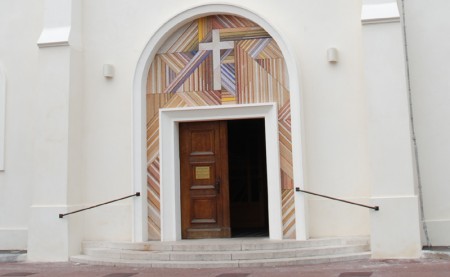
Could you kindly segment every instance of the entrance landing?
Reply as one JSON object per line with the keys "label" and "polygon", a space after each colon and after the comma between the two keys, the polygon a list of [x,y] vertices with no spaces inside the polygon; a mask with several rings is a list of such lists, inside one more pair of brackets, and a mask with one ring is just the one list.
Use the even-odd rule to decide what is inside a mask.
{"label": "entrance landing", "polygon": [[310,239],[305,241],[287,240],[271,240],[267,238],[247,238],[213,239],[184,240],[173,242],[164,242],[154,241],[142,243],[118,242],[101,242],[89,241],[83,243],[83,255],[71,257],[71,261],[82,263],[121,266],[120,265],[147,267],[192,268],[251,267],[283,266],[324,263],[338,261],[369,259],[371,254],[368,237],[341,238]]}

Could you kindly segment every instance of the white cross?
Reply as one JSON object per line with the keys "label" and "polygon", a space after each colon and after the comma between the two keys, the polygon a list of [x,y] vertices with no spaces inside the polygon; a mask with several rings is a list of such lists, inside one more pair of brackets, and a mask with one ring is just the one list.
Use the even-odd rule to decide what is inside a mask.
{"label": "white cross", "polygon": [[220,41],[220,37],[219,30],[215,29],[216,30],[212,30],[212,42],[206,43],[199,43],[199,50],[206,50],[213,51],[213,72],[214,76],[213,85],[214,90],[221,90],[221,67],[220,54],[220,50],[225,49],[230,49],[234,48],[234,41],[223,41],[225,42]]}

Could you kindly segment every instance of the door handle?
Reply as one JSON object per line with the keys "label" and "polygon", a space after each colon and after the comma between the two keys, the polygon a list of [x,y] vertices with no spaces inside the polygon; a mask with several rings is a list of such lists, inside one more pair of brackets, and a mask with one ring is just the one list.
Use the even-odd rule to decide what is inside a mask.
{"label": "door handle", "polygon": [[216,180],[215,186],[216,188],[217,193],[219,194],[220,192],[221,180],[219,176]]}

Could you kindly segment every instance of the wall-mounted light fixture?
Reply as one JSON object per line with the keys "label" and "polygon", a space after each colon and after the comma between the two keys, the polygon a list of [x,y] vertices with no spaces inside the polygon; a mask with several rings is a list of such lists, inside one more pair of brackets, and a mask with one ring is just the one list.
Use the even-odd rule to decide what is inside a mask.
{"label": "wall-mounted light fixture", "polygon": [[103,67],[103,76],[107,78],[113,78],[114,76],[114,66],[110,64],[104,64]]}
{"label": "wall-mounted light fixture", "polygon": [[338,56],[338,50],[335,48],[328,48],[327,51],[327,58],[328,62],[333,63],[337,63],[339,59]]}

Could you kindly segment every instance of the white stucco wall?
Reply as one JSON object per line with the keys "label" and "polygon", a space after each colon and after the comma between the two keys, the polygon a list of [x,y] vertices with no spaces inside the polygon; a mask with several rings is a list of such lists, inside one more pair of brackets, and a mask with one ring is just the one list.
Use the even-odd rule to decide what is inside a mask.
{"label": "white stucco wall", "polygon": [[[290,28],[287,21],[284,27],[289,30],[289,36],[297,50],[302,73],[304,132],[306,189],[316,192],[358,202],[367,203],[370,192],[370,187],[367,168],[368,163],[367,158],[366,102],[362,84],[361,44],[360,1],[303,1],[296,10],[300,14],[292,13],[292,22],[300,28]],[[315,237],[341,235],[368,235],[368,213],[366,209],[314,197],[309,197],[310,236]],[[338,64],[331,64],[326,61],[326,50],[330,47],[337,47],[339,58]]]}
{"label": "white stucco wall", "polygon": [[[301,72],[301,76],[289,76],[301,79],[302,100],[303,142],[305,185],[308,190],[369,204],[370,186],[367,148],[366,103],[363,85],[361,53],[361,4],[359,0],[280,1],[275,4],[273,0],[229,0],[228,4],[243,8],[265,19],[279,34],[292,51],[292,57]],[[190,8],[200,5],[223,2],[202,0],[170,1],[123,1],[98,0],[82,2],[82,40],[81,52],[76,51],[70,55],[73,69],[82,68],[82,74],[71,81],[77,83],[66,96],[71,102],[65,113],[69,119],[67,165],[67,185],[68,197],[65,204],[80,206],[99,203],[133,193],[132,166],[133,133],[132,116],[133,82],[137,62],[147,42],[165,22]],[[33,104],[37,102],[35,94],[39,51],[58,51],[54,49],[39,50],[36,44],[43,27],[44,1],[0,0],[0,65],[7,77],[7,99],[5,171],[0,173],[0,247],[25,248],[29,208],[31,204],[32,168],[39,160],[34,153],[35,138]],[[309,197],[309,235],[314,237],[369,234],[369,213],[366,209]],[[85,212],[81,217],[83,222],[83,239],[128,240],[132,239],[132,199]],[[334,64],[327,62],[326,52],[331,46],[338,49],[339,61]],[[102,74],[103,64],[113,64],[115,73],[114,78],[105,78]],[[11,228],[19,238],[10,246]],[[40,52],[44,59],[47,52]]]}
{"label": "white stucco wall", "polygon": [[4,171],[0,171],[0,249],[27,249],[28,219],[32,193],[31,188],[32,156],[34,135],[33,131],[35,94],[35,87],[37,80],[37,66],[38,52],[36,41],[42,29],[43,1],[5,0],[0,2],[0,66],[6,78],[6,106]]}
{"label": "white stucco wall", "polygon": [[432,245],[450,245],[450,202],[447,198],[450,194],[450,175],[449,171],[450,157],[450,92],[450,84],[448,64],[450,60],[450,39],[448,35],[450,28],[450,20],[448,20],[448,12],[450,8],[450,2],[443,0],[428,1],[408,0],[405,4],[405,12],[410,71],[412,99],[417,140],[421,176],[423,189],[425,219]]}
{"label": "white stucco wall", "polygon": [[414,156],[411,137],[410,116],[404,44],[399,9],[395,0],[381,4],[370,1],[364,1],[362,13],[364,56],[364,70],[366,91],[368,100],[368,139],[372,185],[372,199],[374,204],[380,206],[380,210],[371,214],[371,249],[373,258],[420,258],[421,249],[418,198],[415,191]]}
{"label": "white stucco wall", "polygon": [[[368,203],[369,185],[367,166],[365,118],[365,99],[362,90],[360,30],[360,1],[285,1],[273,6],[273,1],[256,1],[228,1],[227,3],[246,9],[262,17],[276,29],[293,50],[302,74],[304,135],[306,179],[305,187],[313,191]],[[169,19],[190,8],[220,1],[166,1],[157,3],[150,1],[117,2],[105,1],[83,1],[83,24],[85,79],[84,101],[85,105],[83,150],[85,179],[84,192],[86,203],[94,203],[131,193],[132,125],[132,82],[137,61],[145,45],[153,34]],[[309,197],[310,217],[310,235],[314,237],[338,235],[368,235],[368,210]],[[107,238],[130,239],[130,201],[106,207],[86,213],[85,238],[90,239]],[[329,64],[326,59],[326,52],[329,47],[337,47],[340,60],[337,64]],[[115,76],[112,80],[102,77],[102,66],[107,63],[115,66]]]}
{"label": "white stucco wall", "polygon": [[[55,205],[61,202],[69,208],[99,203],[133,193],[133,83],[137,63],[146,44],[162,25],[175,16],[193,7],[223,2],[202,0],[168,1],[126,1],[110,0],[82,1],[81,22],[81,44],[62,56],[70,58],[71,69],[61,70],[60,75],[68,78],[54,83],[69,87],[62,99],[38,99],[37,88],[41,71],[40,64],[64,64],[57,57],[58,49],[40,50],[36,45],[44,23],[44,0],[1,0],[0,5],[0,69],[6,78],[6,103],[4,171],[0,171],[0,249],[23,249],[27,247],[31,204]],[[372,90],[372,99],[366,99],[366,85],[363,78],[364,62],[378,63],[371,53],[386,52],[385,59],[395,63],[402,51],[394,52],[380,47],[389,43],[402,44],[397,31],[386,25],[384,30],[368,26],[362,38],[361,0],[299,0],[293,1],[251,0],[246,1],[230,0],[226,4],[235,5],[257,15],[270,24],[292,51],[292,57],[299,70],[299,76],[289,76],[301,79],[303,157],[305,189],[363,203],[370,203],[370,196],[405,199],[404,209],[417,207],[411,161],[389,159],[391,168],[378,157],[377,147],[397,142],[402,147],[393,147],[389,154],[410,151],[405,94],[397,103],[402,110],[382,104],[383,99],[395,100],[395,94],[382,95]],[[450,205],[447,197],[450,193],[448,166],[450,162],[450,109],[449,82],[447,64],[450,59],[450,39],[447,34],[450,24],[446,14],[450,7],[448,0],[423,1],[407,0],[405,11],[413,108],[423,189],[425,216],[432,245],[450,245]],[[369,210],[308,196],[308,230],[311,237],[351,235],[366,235],[370,233]],[[53,169],[47,156],[38,156],[36,135],[41,139],[47,136],[36,129],[36,123],[45,124],[45,113],[35,107],[51,107],[51,101],[71,102],[58,112],[67,116],[66,154],[51,148],[51,142],[45,141],[47,148],[65,159],[64,172],[52,175],[47,171],[40,187],[46,187],[46,180],[54,180],[48,187],[61,189],[68,198],[48,201],[42,195],[49,192],[42,190],[33,196],[34,179],[42,169]],[[74,224],[82,223],[79,235],[85,240],[132,240],[133,200],[127,200],[86,212],[64,225],[62,230],[70,235]],[[370,118],[376,112],[388,116],[387,112],[402,113],[402,123],[383,134],[402,132],[402,136],[384,141],[376,135],[376,130],[386,130],[397,123],[390,120],[387,125],[382,117]],[[339,62],[327,63],[326,52],[331,46],[338,50]],[[115,74],[114,78],[105,78],[102,73],[103,64],[113,64]],[[368,69],[383,71],[387,79],[394,76],[380,66]],[[57,188],[55,179],[62,180],[66,187]],[[393,200],[385,205],[395,210],[397,202]],[[394,70],[400,77],[391,79],[396,83],[404,74],[399,70]],[[407,220],[415,226],[417,212]],[[381,89],[391,83],[374,81]],[[31,223],[40,224],[40,215],[35,215]],[[382,75],[371,74],[367,80],[373,80]],[[58,73],[58,69],[48,67],[48,72]],[[374,40],[363,49],[362,42]],[[380,4],[393,1],[366,1]],[[380,39],[394,37],[399,41]],[[401,63],[390,68],[403,68]],[[385,168],[381,175],[378,166]],[[371,58],[364,61],[363,54]],[[406,177],[399,181],[401,173]]]}

